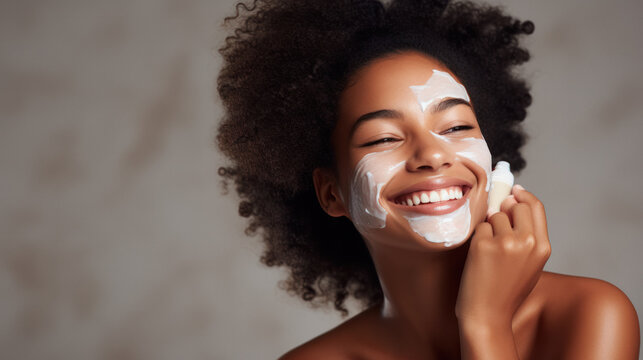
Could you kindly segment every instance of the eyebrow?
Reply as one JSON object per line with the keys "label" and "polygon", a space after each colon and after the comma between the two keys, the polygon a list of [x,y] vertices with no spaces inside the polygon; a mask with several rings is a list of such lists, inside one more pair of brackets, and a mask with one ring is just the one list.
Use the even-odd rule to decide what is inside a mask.
{"label": "eyebrow", "polygon": [[367,113],[359,117],[352,126],[349,133],[349,138],[351,138],[354,132],[361,123],[378,118],[391,119],[402,119],[402,114],[395,110],[385,109]]}
{"label": "eyebrow", "polygon": [[[373,111],[360,116],[354,123],[351,128],[349,134],[349,138],[352,138],[354,132],[361,123],[378,118],[391,119],[402,119],[403,115],[399,111],[388,109],[383,109],[381,110]],[[471,104],[466,100],[458,98],[448,98],[443,100],[431,107],[431,113],[437,113],[448,109],[457,105],[466,105],[471,107]]]}
{"label": "eyebrow", "polygon": [[457,105],[465,105],[471,107],[471,104],[467,101],[463,99],[457,98],[448,98],[441,101],[437,104],[432,107],[431,109],[431,113],[435,113],[447,110],[448,109]]}

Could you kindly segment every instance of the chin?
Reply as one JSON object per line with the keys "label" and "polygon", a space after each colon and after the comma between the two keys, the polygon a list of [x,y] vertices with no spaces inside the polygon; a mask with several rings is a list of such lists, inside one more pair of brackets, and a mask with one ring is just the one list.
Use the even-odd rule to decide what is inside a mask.
{"label": "chin", "polygon": [[[483,219],[483,212],[480,205],[481,194],[474,191],[466,191],[461,198],[445,202],[434,204],[411,206],[396,204],[393,212],[395,221],[403,230],[407,238],[413,238],[415,243],[419,243],[421,248],[433,250],[440,250],[457,248],[469,239],[478,223]],[[446,205],[444,211],[435,205]]]}
{"label": "chin", "polygon": [[474,224],[470,224],[468,231],[462,233],[462,236],[457,238],[450,238],[449,241],[442,241],[443,237],[440,239],[432,238],[433,241],[412,228],[408,221],[404,218],[390,217],[387,222],[386,227],[374,231],[370,231],[362,234],[368,245],[368,247],[379,246],[391,247],[405,250],[421,252],[442,252],[456,249],[467,243],[473,233]]}

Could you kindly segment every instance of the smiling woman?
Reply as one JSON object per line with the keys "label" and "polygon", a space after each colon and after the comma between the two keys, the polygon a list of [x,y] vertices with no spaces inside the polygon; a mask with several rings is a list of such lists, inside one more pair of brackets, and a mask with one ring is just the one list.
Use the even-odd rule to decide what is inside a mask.
{"label": "smiling woman", "polygon": [[[328,200],[345,199],[349,202],[348,213],[332,212],[333,216],[348,216],[363,237],[373,237],[402,246],[409,246],[407,241],[401,241],[387,234],[377,235],[379,230],[392,222],[406,222],[424,240],[417,242],[424,247],[434,243],[449,246],[463,242],[472,233],[471,218],[480,223],[486,211],[486,195],[489,189],[491,168],[491,155],[479,127],[465,88],[452,77],[444,66],[435,60],[416,52],[409,52],[381,58],[362,69],[354,76],[352,85],[345,89],[340,98],[338,118],[332,140],[335,154],[347,154],[337,158],[337,174],[340,178],[347,166],[350,180],[339,181],[337,187],[350,190]],[[329,175],[319,177],[317,189],[329,189],[322,181],[333,177]],[[474,217],[470,208],[470,198],[474,201]],[[327,195],[317,194],[322,201]],[[345,206],[332,204],[338,209]],[[450,200],[449,190],[455,198]],[[395,116],[378,116],[382,113]]]}
{"label": "smiling woman", "polygon": [[240,215],[250,218],[249,234],[260,230],[267,248],[262,259],[267,265],[290,268],[289,289],[307,301],[332,303],[343,313],[348,295],[362,301],[366,310],[337,327],[286,354],[283,359],[472,359],[563,358],[572,359],[637,358],[639,340],[637,315],[626,296],[613,285],[597,280],[543,272],[550,250],[544,206],[536,196],[517,184],[496,213],[488,213],[492,164],[504,159],[518,171],[525,166],[519,150],[525,140],[519,126],[532,99],[524,82],[512,68],[530,57],[518,44],[519,36],[533,32],[533,23],[518,21],[496,8],[463,1],[393,0],[387,6],[376,0],[258,0],[231,19],[237,27],[221,52],[226,61],[218,80],[218,90],[227,111],[217,135],[221,150],[231,158],[233,166],[220,169],[221,175],[234,182],[241,198]]}

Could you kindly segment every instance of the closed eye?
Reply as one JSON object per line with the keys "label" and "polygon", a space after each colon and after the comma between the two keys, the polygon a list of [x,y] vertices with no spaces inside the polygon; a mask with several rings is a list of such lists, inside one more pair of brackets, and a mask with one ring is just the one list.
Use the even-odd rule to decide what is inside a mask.
{"label": "closed eye", "polygon": [[386,137],[387,138],[383,138],[379,139],[360,145],[360,147],[365,147],[372,146],[384,143],[400,141],[396,138]]}
{"label": "closed eye", "polygon": [[452,127],[442,133],[445,134],[460,131],[468,130],[473,129],[473,127],[468,125],[460,125]]}

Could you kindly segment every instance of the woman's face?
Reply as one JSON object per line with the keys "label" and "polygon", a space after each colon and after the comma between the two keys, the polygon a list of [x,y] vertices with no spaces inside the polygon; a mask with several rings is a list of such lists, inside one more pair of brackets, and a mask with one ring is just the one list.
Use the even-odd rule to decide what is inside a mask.
{"label": "woman's face", "polygon": [[378,59],[359,70],[341,96],[338,121],[332,137],[333,148],[337,157],[337,190],[345,212],[370,246],[380,243],[414,249],[443,249],[458,246],[470,237],[476,225],[484,219],[486,213],[491,167],[491,155],[483,137],[465,89],[450,71],[435,59],[415,52],[406,52]]}

